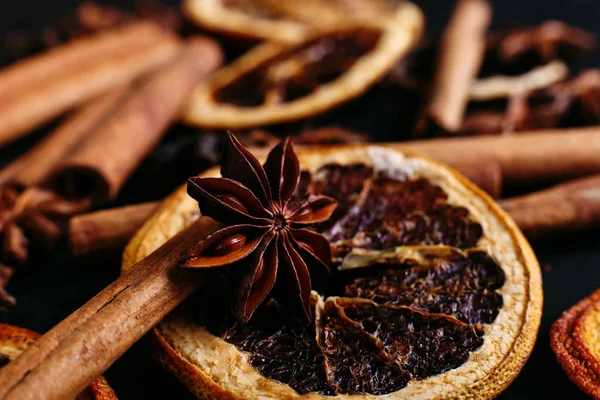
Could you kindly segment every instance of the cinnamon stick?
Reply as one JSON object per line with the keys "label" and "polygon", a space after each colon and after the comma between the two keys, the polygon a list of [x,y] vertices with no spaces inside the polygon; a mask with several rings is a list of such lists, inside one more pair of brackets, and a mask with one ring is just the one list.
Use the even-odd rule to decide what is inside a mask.
{"label": "cinnamon stick", "polygon": [[76,197],[89,198],[96,204],[100,204],[115,197],[125,181],[142,160],[160,140],[171,123],[175,120],[180,109],[200,80],[219,66],[222,60],[221,48],[214,41],[204,38],[196,38],[189,41],[172,63],[140,84],[124,101],[114,113],[106,120],[73,152],[69,156],[49,179],[61,189]]}
{"label": "cinnamon stick", "polygon": [[557,129],[523,132],[513,135],[495,136],[459,137],[426,140],[389,144],[390,147],[406,150],[410,150],[427,155],[442,162],[452,165],[463,163],[472,164],[497,162],[500,166],[505,187],[553,182],[588,175],[600,172],[600,126],[580,128]]}
{"label": "cinnamon stick", "polygon": [[154,202],[145,203],[118,208],[98,211],[73,217],[69,222],[68,231],[72,252],[75,256],[85,256],[93,254],[119,254],[133,235],[156,210],[158,203]]}
{"label": "cinnamon stick", "polygon": [[430,96],[416,127],[416,134],[422,135],[433,127],[438,127],[448,132],[455,132],[460,128],[468,100],[471,83],[477,76],[485,54],[486,44],[486,36],[491,19],[492,9],[486,0],[458,0],[449,23],[442,35],[440,43],[440,48],[437,58],[437,63]]}
{"label": "cinnamon stick", "polygon": [[10,66],[0,70],[0,98],[20,92],[27,88],[33,88],[48,81],[69,75],[76,70],[86,68],[115,55],[119,56],[138,49],[151,47],[155,42],[164,40],[165,32],[154,24],[144,22],[133,24],[101,33],[97,35],[78,39],[66,44],[47,51],[39,55],[22,60]]}
{"label": "cinnamon stick", "polygon": [[202,272],[179,268],[179,255],[219,227],[214,220],[203,217],[133,267],[113,283],[35,342],[28,350],[0,371],[0,399],[39,400],[61,399],[73,397],[104,371],[135,342],[194,291],[202,282]]}
{"label": "cinnamon stick", "polygon": [[501,201],[500,205],[510,214],[528,238],[537,239],[573,232],[600,226],[600,174],[589,177],[583,178],[560,184],[550,188],[522,196],[512,198]]}
{"label": "cinnamon stick", "polygon": [[[112,88],[126,84],[140,75],[153,69],[173,58],[179,48],[177,39],[170,34],[164,33],[148,43],[132,40],[131,44],[127,45],[126,39],[133,39],[129,35],[121,36],[122,43],[118,50],[105,54],[101,52],[90,58],[90,63],[74,62],[63,66],[60,74],[56,73],[51,79],[45,79],[38,83],[38,74],[43,74],[45,65],[50,64],[50,72],[61,57],[45,57],[40,61],[35,60],[24,66],[15,65],[0,81],[7,80],[25,81],[31,74],[32,86],[26,85],[19,91],[3,91],[0,95],[0,145],[13,141],[41,125],[60,115],[67,110],[92,98]],[[69,60],[75,57],[71,52],[66,52]],[[83,54],[77,54],[77,58],[84,58]],[[96,52],[98,46],[91,46]],[[20,72],[23,67],[26,73]],[[76,51],[81,46],[75,46]],[[139,35],[143,33],[133,31]]]}
{"label": "cinnamon stick", "polygon": [[451,165],[451,166],[462,174],[475,184],[481,189],[495,199],[499,198],[501,194],[503,182],[502,171],[499,163],[495,162],[478,163],[476,164],[462,162]]}
{"label": "cinnamon stick", "polygon": [[13,184],[20,187],[28,187],[40,185],[63,159],[82,141],[84,137],[92,132],[94,126],[98,125],[118,104],[131,86],[127,85],[113,90],[82,107],[56,129],[50,133],[38,144],[17,159],[0,170],[0,184]]}

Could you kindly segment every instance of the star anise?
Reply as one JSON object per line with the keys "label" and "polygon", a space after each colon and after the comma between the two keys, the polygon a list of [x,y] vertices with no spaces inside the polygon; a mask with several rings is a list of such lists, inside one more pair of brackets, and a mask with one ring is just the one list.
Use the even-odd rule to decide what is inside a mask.
{"label": "star anise", "polygon": [[227,225],[206,238],[184,256],[182,263],[184,267],[203,268],[235,264],[235,268],[242,268],[242,278],[239,284],[233,309],[234,316],[243,323],[248,321],[258,306],[267,298],[275,287],[292,306],[301,309],[306,318],[313,319],[310,298],[313,281],[319,282],[328,272],[331,255],[329,242],[321,235],[305,228],[308,225],[328,220],[338,204],[333,198],[322,195],[309,194],[304,198],[295,198],[294,194],[300,178],[300,165],[289,138],[275,147],[270,153],[264,166],[229,132],[225,145],[221,170],[223,178],[191,178],[188,183],[188,194],[198,201],[201,213]]}

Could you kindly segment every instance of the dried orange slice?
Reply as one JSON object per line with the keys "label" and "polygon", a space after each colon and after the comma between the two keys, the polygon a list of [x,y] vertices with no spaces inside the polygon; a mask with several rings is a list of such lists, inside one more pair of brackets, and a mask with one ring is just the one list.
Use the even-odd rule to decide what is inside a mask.
{"label": "dried orange slice", "polygon": [[183,11],[189,18],[203,28],[227,35],[255,40],[264,40],[280,42],[299,42],[316,29],[320,29],[332,23],[337,23],[351,19],[360,19],[385,18],[398,6],[388,1],[380,0],[306,0],[302,1],[292,0],[185,0],[183,4]]}
{"label": "dried orange slice", "polygon": [[593,398],[600,400],[600,289],[565,312],[552,326],[550,338],[552,348],[558,360],[569,377],[580,389]]}
{"label": "dried orange slice", "polygon": [[293,121],[324,112],[361,94],[391,69],[396,61],[405,54],[420,36],[423,23],[421,11],[411,3],[403,3],[392,19],[386,18],[350,25],[335,25],[326,31],[317,33],[296,44],[265,43],[256,47],[229,65],[224,67],[197,88],[184,113],[184,120],[188,123],[207,128],[224,128],[238,129]]}
{"label": "dried orange slice", "polygon": [[[349,399],[408,399],[493,398],[506,388],[518,374],[533,348],[541,316],[542,292],[539,265],[530,247],[514,223],[487,195],[454,171],[428,159],[383,146],[359,144],[298,149],[298,157],[303,171],[296,195],[309,191],[335,197],[340,202],[332,220],[316,228],[330,241],[335,269],[325,288],[314,288],[313,297],[316,319],[312,325],[297,319],[273,299],[260,308],[247,325],[230,325],[224,293],[227,289],[229,270],[218,269],[192,298],[161,322],[153,331],[158,359],[197,396],[204,399],[328,399],[332,398]],[[181,188],[165,200],[154,215],[135,236],[124,253],[123,269],[129,268],[198,218],[197,204]],[[218,169],[212,168],[201,176],[218,176]]]}
{"label": "dried orange slice", "polygon": [[[22,328],[6,324],[0,324],[0,368],[2,367],[25,351],[30,345],[38,339],[41,335],[35,332]],[[116,400],[117,396],[102,375],[89,385],[81,394],[77,396],[77,400]]]}

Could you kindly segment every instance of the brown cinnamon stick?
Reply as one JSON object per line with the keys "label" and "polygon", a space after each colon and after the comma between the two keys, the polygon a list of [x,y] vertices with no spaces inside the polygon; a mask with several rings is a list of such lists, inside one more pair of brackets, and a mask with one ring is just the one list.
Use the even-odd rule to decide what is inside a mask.
{"label": "brown cinnamon stick", "polygon": [[156,209],[159,203],[151,202],[118,208],[98,211],[73,217],[69,222],[68,232],[73,254],[77,256],[85,256],[93,254],[119,254],[133,235],[152,214]]}
{"label": "brown cinnamon stick", "polygon": [[93,131],[93,127],[99,124],[109,112],[113,110],[131,87],[127,85],[113,90],[84,106],[70,117],[55,130],[47,135],[42,141],[17,159],[0,170],[0,184],[13,184],[20,187],[27,187],[40,185],[54,169],[83,139],[87,135]]}
{"label": "brown cinnamon stick", "polygon": [[600,226],[600,175],[575,180],[533,193],[500,201],[501,206],[510,214],[528,238],[535,239],[573,232]]}
{"label": "brown cinnamon stick", "polygon": [[176,118],[179,111],[191,92],[204,76],[218,67],[222,60],[221,48],[214,41],[204,38],[194,38],[188,43],[173,62],[135,88],[114,113],[98,127],[62,164],[50,179],[62,189],[67,191],[72,196],[92,199],[95,205],[114,198],[126,180],[141,161],[163,136],[169,126]]}
{"label": "brown cinnamon stick", "polygon": [[442,35],[435,73],[428,102],[416,127],[416,135],[422,135],[433,127],[438,127],[448,132],[455,132],[460,128],[468,100],[471,83],[477,76],[485,54],[487,32],[491,19],[492,10],[486,0],[458,0],[451,19]]}
{"label": "brown cinnamon stick", "polygon": [[32,347],[0,371],[0,399],[38,400],[61,399],[73,397],[104,371],[135,342],[194,291],[202,281],[202,272],[178,268],[180,254],[219,227],[212,219],[202,218],[176,236],[124,274],[117,280],[35,342]]}
{"label": "brown cinnamon stick", "polygon": [[[43,69],[48,63],[52,68],[57,61],[55,57],[48,57],[21,67],[17,65],[14,70],[8,71],[6,80],[26,80],[31,74],[32,86],[26,85],[19,91],[7,91],[0,95],[0,145],[14,140],[76,105],[84,102],[112,88],[126,84],[140,75],[153,69],[173,58],[179,48],[178,41],[171,34],[164,33],[160,36],[154,37],[151,43],[147,43],[133,40],[127,47],[125,41],[130,35],[120,38],[123,42],[119,49],[107,54],[101,52],[92,57],[90,63],[80,63],[74,62],[63,67],[60,74],[35,84],[38,74],[44,74]],[[75,56],[68,52],[69,60]],[[24,68],[27,73],[22,73],[20,68]],[[98,46],[91,46],[96,52]],[[81,46],[75,46],[76,51]],[[76,57],[83,58],[83,54]]]}
{"label": "brown cinnamon stick", "polygon": [[154,24],[145,23],[137,23],[101,33],[94,36],[82,38],[62,46],[56,47],[39,55],[25,59],[5,68],[0,71],[0,98],[20,92],[27,88],[32,88],[51,80],[68,75],[75,70],[86,68],[115,55],[120,56],[137,49],[150,47],[157,41],[163,41],[166,33]]}
{"label": "brown cinnamon stick", "polygon": [[528,185],[558,181],[592,174],[600,172],[600,127],[587,127],[585,128],[557,129],[525,132],[514,135],[494,136],[463,137],[436,139],[390,144],[391,147],[419,152],[450,165],[463,163],[472,164],[496,162],[500,165],[505,186]]}
{"label": "brown cinnamon stick", "polygon": [[502,171],[499,163],[495,162],[478,163],[476,164],[462,162],[450,165],[474,183],[481,189],[495,199],[499,198],[501,194],[503,182]]}

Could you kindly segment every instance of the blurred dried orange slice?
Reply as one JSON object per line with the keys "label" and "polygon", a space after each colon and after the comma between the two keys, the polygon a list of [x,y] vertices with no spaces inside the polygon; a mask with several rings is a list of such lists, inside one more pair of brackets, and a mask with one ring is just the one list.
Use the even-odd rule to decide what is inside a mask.
{"label": "blurred dried orange slice", "polygon": [[[0,324],[0,369],[9,362],[16,358],[33,344],[41,335],[35,332],[23,328],[5,324]],[[77,396],[76,400],[116,400],[117,396],[109,385],[104,377],[100,376],[95,380],[81,393]]]}
{"label": "blurred dried orange slice", "polygon": [[292,121],[319,114],[360,95],[390,70],[398,59],[408,52],[420,36],[423,24],[423,18],[420,9],[409,3],[404,3],[397,10],[393,17],[331,26],[328,30],[316,33],[295,44],[268,43],[257,46],[231,64],[216,72],[212,77],[197,88],[184,114],[184,120],[191,124],[207,128],[227,128],[238,129]]}
{"label": "blurred dried orange slice", "polygon": [[563,313],[561,317],[552,325],[550,337],[551,346],[564,370],[572,381],[584,392],[595,399],[600,399],[600,290],[596,290],[593,294],[578,303]]}
{"label": "blurred dried orange slice", "polygon": [[296,42],[301,40],[314,30],[332,23],[354,19],[369,19],[388,16],[399,5],[388,0],[306,0],[302,1],[294,0],[185,0],[183,4],[184,13],[200,27],[229,36],[238,37],[259,41],[263,40],[283,42]]}

